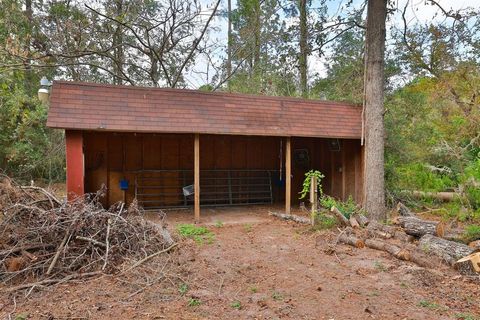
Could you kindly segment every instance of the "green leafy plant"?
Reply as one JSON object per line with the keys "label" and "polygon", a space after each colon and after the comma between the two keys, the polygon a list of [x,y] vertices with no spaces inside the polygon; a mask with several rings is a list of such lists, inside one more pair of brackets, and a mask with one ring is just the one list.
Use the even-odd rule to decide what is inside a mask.
{"label": "green leafy plant", "polygon": [[209,230],[205,227],[196,226],[192,224],[181,224],[177,225],[177,230],[180,235],[186,238],[190,238],[194,240],[198,243],[201,244],[205,243],[205,242],[209,244],[213,242],[215,235]]}
{"label": "green leafy plant", "polygon": [[253,294],[254,293],[258,292],[258,288],[255,286],[254,286],[250,288],[250,290]]}
{"label": "green leafy plant", "polygon": [[272,298],[277,301],[283,300],[283,295],[280,293],[276,291],[275,290],[272,294]]}
{"label": "green leafy plant", "polygon": [[337,221],[335,217],[324,215],[326,214],[317,214],[315,218],[315,223],[313,229],[316,230],[330,229],[337,225]]}
{"label": "green leafy plant", "polygon": [[179,292],[181,296],[182,294],[182,296],[186,294],[189,288],[187,284],[186,283],[182,283],[179,287]]}
{"label": "green leafy plant", "polygon": [[240,310],[242,307],[241,302],[237,300],[233,302],[232,302],[230,306],[235,309]]}
{"label": "green leafy plant", "polygon": [[320,205],[325,208],[330,210],[334,205],[345,217],[350,218],[350,216],[356,213],[358,209],[357,205],[353,199],[354,198],[350,195],[347,201],[341,201],[337,200],[330,196],[329,196],[324,195],[320,200]]}
{"label": "green leafy plant", "polygon": [[188,306],[191,307],[195,307],[201,305],[201,301],[200,300],[195,298],[191,298],[188,303]]}
{"label": "green leafy plant", "polygon": [[305,178],[303,182],[303,187],[301,192],[299,192],[300,194],[300,199],[304,199],[310,192],[311,182],[312,177],[316,177],[317,181],[317,188],[318,196],[320,199],[323,194],[321,183],[321,182],[324,177],[324,176],[320,171],[316,170],[311,170],[306,173],[305,174]]}
{"label": "green leafy plant", "polygon": [[219,220],[218,219],[215,223],[215,227],[220,228],[224,226],[223,222]]}

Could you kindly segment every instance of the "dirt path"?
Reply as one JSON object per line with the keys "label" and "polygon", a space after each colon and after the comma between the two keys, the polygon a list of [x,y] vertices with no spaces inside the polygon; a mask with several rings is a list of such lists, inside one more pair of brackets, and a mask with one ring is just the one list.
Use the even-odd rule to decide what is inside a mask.
{"label": "dirt path", "polygon": [[[14,314],[29,314],[30,318],[59,319],[71,318],[108,319],[337,319],[476,319],[480,314],[480,290],[478,285],[458,276],[451,270],[430,271],[391,258],[383,253],[368,249],[355,249],[339,245],[335,254],[329,255],[323,252],[332,236],[329,232],[317,233],[308,232],[307,228],[271,219],[266,223],[210,227],[216,236],[212,244],[197,244],[191,239],[181,244],[180,263],[184,269],[182,277],[189,287],[179,288],[178,283],[161,282],[130,298],[126,298],[135,290],[132,286],[117,277],[105,277],[84,283],[69,283],[31,294],[28,299],[18,298]],[[5,294],[1,302],[0,318],[6,317],[15,308]]]}

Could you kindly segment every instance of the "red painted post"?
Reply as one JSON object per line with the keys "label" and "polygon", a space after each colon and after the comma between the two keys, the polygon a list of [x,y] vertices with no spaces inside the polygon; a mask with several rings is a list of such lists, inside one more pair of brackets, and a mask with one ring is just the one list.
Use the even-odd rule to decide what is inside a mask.
{"label": "red painted post", "polygon": [[84,165],[83,142],[83,136],[82,131],[78,131],[66,130],[65,134],[66,138],[66,176],[67,198],[68,200],[72,200],[76,197],[84,194]]}

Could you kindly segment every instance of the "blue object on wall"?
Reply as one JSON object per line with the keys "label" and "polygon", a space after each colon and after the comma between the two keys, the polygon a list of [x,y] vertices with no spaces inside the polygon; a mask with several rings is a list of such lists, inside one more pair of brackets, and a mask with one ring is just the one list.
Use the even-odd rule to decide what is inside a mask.
{"label": "blue object on wall", "polygon": [[121,191],[122,190],[128,190],[129,186],[129,184],[128,180],[124,179],[121,179],[119,183]]}

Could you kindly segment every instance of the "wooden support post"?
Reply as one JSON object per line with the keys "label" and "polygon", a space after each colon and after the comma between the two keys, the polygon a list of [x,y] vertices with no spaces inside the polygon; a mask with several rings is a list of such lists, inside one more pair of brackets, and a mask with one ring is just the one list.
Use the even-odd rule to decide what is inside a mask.
{"label": "wooden support post", "polygon": [[311,221],[312,227],[315,223],[315,217],[317,209],[317,205],[318,195],[317,190],[318,192],[317,183],[317,179],[315,176],[311,176],[310,191],[311,212]]}
{"label": "wooden support post", "polygon": [[290,215],[291,211],[291,138],[287,136],[286,143],[286,151],[285,149],[286,157],[285,173],[286,175],[286,188],[285,207],[285,213]]}
{"label": "wooden support post", "polygon": [[199,224],[200,218],[200,145],[199,134],[195,134],[194,147],[194,208],[195,222]]}

